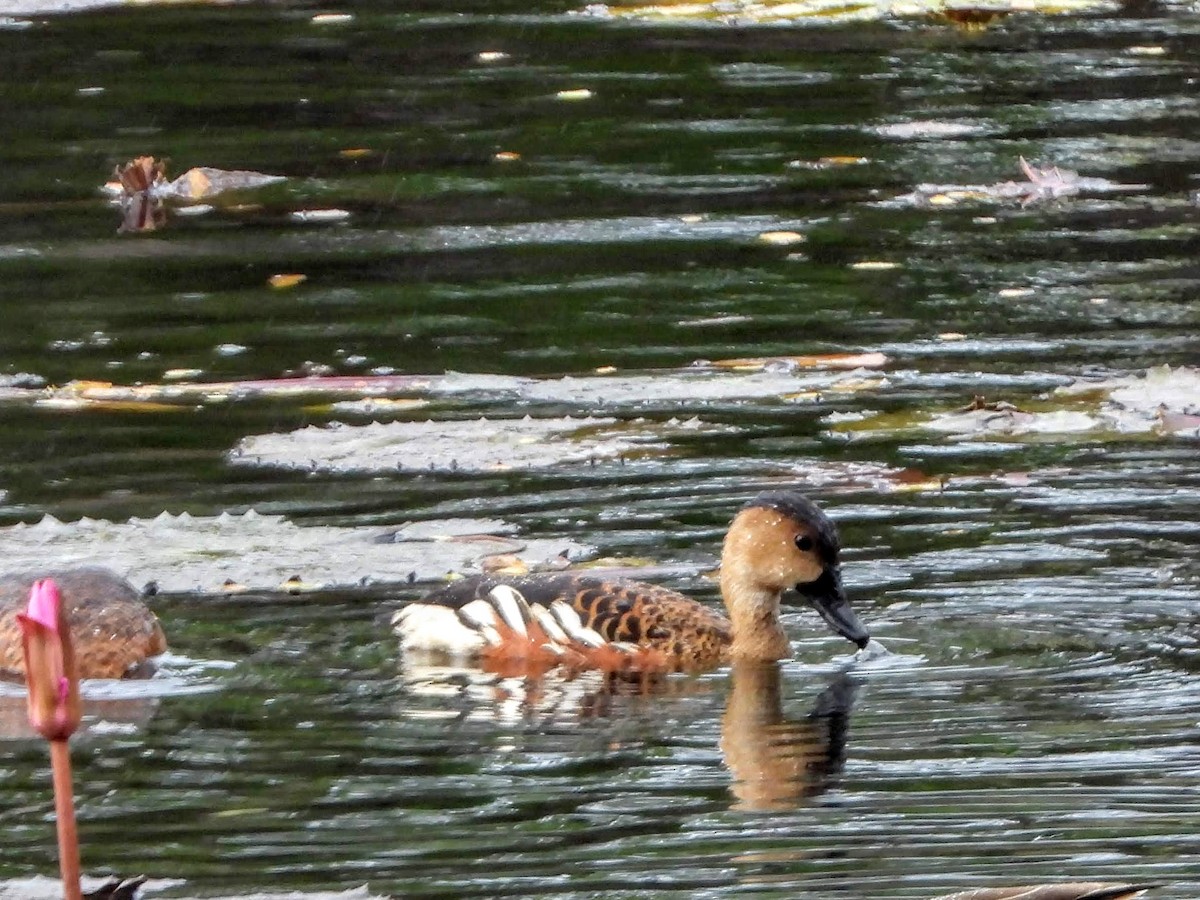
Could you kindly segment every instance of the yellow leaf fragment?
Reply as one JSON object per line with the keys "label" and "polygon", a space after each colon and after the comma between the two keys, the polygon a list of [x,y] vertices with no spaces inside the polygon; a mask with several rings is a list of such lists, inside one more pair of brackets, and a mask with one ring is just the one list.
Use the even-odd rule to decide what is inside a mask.
{"label": "yellow leaf fragment", "polygon": [[575,568],[586,569],[623,568],[644,568],[656,565],[656,561],[649,558],[637,557],[600,557],[579,563]]}
{"label": "yellow leaf fragment", "polygon": [[374,151],[369,148],[347,148],[339,151],[338,155],[343,158],[350,159],[357,159],[373,155]]}
{"label": "yellow leaf fragment", "polygon": [[517,161],[521,159],[521,154],[513,151],[501,151],[494,154],[494,160],[501,162],[506,162]]}
{"label": "yellow leaf fragment", "polygon": [[273,275],[268,278],[268,283],[273,289],[282,290],[292,288],[306,281],[308,275],[297,273],[289,274],[277,274]]}
{"label": "yellow leaf fragment", "polygon": [[199,199],[208,195],[212,188],[212,182],[208,175],[199,168],[192,168],[173,183],[178,187],[183,195],[192,199]]}

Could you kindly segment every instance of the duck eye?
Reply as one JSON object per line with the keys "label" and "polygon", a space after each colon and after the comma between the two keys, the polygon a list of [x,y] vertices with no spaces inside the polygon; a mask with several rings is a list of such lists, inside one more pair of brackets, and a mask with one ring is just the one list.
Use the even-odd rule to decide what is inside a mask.
{"label": "duck eye", "polygon": [[799,550],[807,552],[813,549],[814,543],[813,538],[806,534],[796,535],[794,542]]}

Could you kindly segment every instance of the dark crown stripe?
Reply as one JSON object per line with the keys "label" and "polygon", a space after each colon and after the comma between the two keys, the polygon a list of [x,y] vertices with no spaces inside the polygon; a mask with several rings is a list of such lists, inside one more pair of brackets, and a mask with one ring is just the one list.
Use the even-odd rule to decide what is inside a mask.
{"label": "dark crown stripe", "polygon": [[761,493],[745,505],[744,509],[757,508],[767,508],[782,513],[798,523],[806,525],[813,529],[816,538],[818,553],[828,565],[837,565],[840,546],[840,541],[836,525],[815,503],[803,495],[793,491],[766,491]]}

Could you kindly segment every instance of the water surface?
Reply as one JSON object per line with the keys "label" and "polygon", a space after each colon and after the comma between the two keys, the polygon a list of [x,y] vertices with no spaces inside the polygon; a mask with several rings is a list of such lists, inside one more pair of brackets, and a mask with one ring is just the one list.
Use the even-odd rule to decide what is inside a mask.
{"label": "water surface", "polygon": [[[972,32],[932,16],[894,14],[772,22],[577,14],[569,4],[438,4],[149,6],[30,18],[1,29],[0,203],[0,544],[11,561],[92,559],[165,589],[154,601],[175,653],[156,680],[98,690],[97,718],[75,748],[86,869],[151,874],[153,896],[248,896],[257,892],[366,890],[372,896],[924,898],[967,887],[1063,878],[1165,881],[1164,900],[1200,895],[1196,522],[1200,519],[1195,397],[1180,389],[1165,410],[1061,391],[1108,379],[1145,398],[1148,368],[1197,364],[1200,18],[1188,4],[1123,4],[1054,15],[1023,12]],[[484,547],[422,557],[420,542],[466,520],[545,559],[607,557],[716,604],[711,572],[729,516],[756,491],[786,483],[807,490],[839,521],[858,613],[895,657],[858,664],[806,609],[786,613],[796,655],[775,673],[722,671],[646,693],[588,678],[531,685],[401,668],[387,624],[392,611],[453,569],[477,568]],[[198,165],[287,176],[283,183],[212,198],[200,215],[170,203],[161,230],[118,235],[121,213],[99,192],[114,166],[144,154],[168,159],[171,179]],[[44,747],[16,738],[0,744],[0,877],[14,883],[55,872]],[[167,388],[304,375],[423,376],[373,407],[356,391],[217,390],[173,395]],[[1034,412],[1092,415],[1097,427],[949,431],[934,424],[978,397]],[[596,417],[583,445],[530,453],[529,433],[481,450],[479,421],[528,417],[550,425]],[[881,352],[886,362],[850,371],[777,362],[722,369],[696,361]],[[1022,158],[1092,179],[1050,194],[1011,193]],[[89,395],[71,381],[155,386],[141,395]],[[267,279],[292,272],[308,280],[277,290]],[[434,431],[450,444],[398,444]],[[21,719],[10,692],[4,721]]]}

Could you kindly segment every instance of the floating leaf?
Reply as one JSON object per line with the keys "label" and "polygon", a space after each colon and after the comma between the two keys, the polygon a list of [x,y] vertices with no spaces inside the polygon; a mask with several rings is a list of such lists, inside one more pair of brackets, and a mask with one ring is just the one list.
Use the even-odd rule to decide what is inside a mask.
{"label": "floating leaf", "polygon": [[792,231],[770,231],[761,233],[756,237],[759,242],[775,246],[788,246],[804,242],[807,239],[802,234]]}
{"label": "floating leaf", "polygon": [[988,401],[979,397],[966,407],[945,411],[900,411],[866,417],[855,421],[827,419],[832,431],[846,436],[888,434],[916,429],[937,432],[959,439],[1004,437],[1085,435],[1095,437],[1170,435],[1174,437],[1200,437],[1200,368],[1160,366],[1139,375],[1122,376],[1102,381],[1079,379],[1044,396],[1017,405],[1004,401]]}
{"label": "floating leaf", "polygon": [[782,367],[798,369],[840,369],[877,368],[885,365],[890,361],[885,354],[878,352],[868,352],[855,354],[835,354],[769,357],[737,358],[712,361],[703,364],[711,367],[747,371],[758,371],[771,367]]}
{"label": "floating leaf", "polygon": [[[47,558],[70,560],[72,565],[104,564],[139,585],[154,580],[162,591],[220,591],[235,593],[245,590],[301,591],[374,582],[394,583],[442,578],[448,571],[480,571],[480,560],[496,553],[517,553],[530,568],[557,567],[564,551],[572,559],[590,556],[594,549],[565,539],[528,539],[487,532],[516,532],[516,527],[503,521],[460,519],[433,520],[383,533],[371,528],[300,525],[276,515],[250,513],[209,517],[161,514],[151,519],[134,518],[121,524],[97,519],[68,524],[48,516],[34,525],[20,524],[0,529],[6,565],[15,570],[42,568]],[[473,541],[430,540],[431,533],[447,536],[473,534]]]}
{"label": "floating leaf", "polygon": [[251,436],[240,441],[229,457],[234,464],[335,472],[410,471],[498,471],[585,464],[669,453],[673,436],[718,432],[724,429],[697,420],[657,422],[643,419],[624,421],[608,418],[575,418],[525,419],[375,423],[354,427],[337,423],[325,427],[311,426],[288,433]]}
{"label": "floating leaf", "polygon": [[310,224],[321,224],[345,221],[351,217],[351,213],[346,210],[331,208],[329,209],[302,210],[290,212],[290,218],[298,222]]}
{"label": "floating leaf", "polygon": [[164,188],[164,193],[169,193],[177,198],[195,200],[209,198],[225,192],[254,189],[286,180],[283,176],[269,175],[252,171],[236,170],[230,171],[207,167],[197,167],[187,171]]}
{"label": "floating leaf", "polygon": [[268,283],[272,288],[280,290],[292,288],[306,281],[308,275],[298,274],[279,274],[273,275],[268,278]]}
{"label": "floating leaf", "polygon": [[[1130,191],[1146,189],[1146,185],[1117,183],[1101,178],[1084,177],[1073,171],[1055,166],[1034,166],[1020,156],[1017,163],[1026,180],[1003,182],[991,185],[965,185],[919,184],[913,192],[896,198],[889,203],[916,206],[941,206],[967,202],[991,202],[1018,201],[1023,207],[1036,202],[1054,200],[1084,192],[1107,192]],[[913,123],[901,123],[895,128],[900,128]]]}

